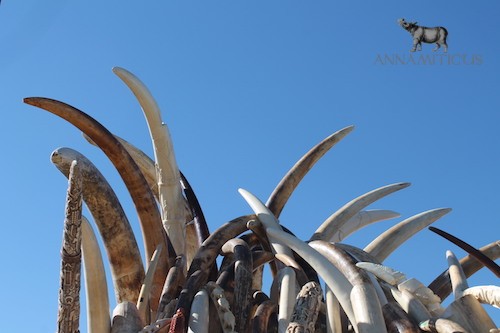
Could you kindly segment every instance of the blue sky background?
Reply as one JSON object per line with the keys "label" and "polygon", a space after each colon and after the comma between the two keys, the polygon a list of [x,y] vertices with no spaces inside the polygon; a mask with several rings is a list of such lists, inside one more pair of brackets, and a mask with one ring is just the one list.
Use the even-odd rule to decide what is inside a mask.
{"label": "blue sky background", "polygon": [[[156,98],[172,134],[179,166],[195,190],[212,231],[232,218],[252,212],[236,190],[241,186],[265,201],[290,167],[313,146],[332,133],[351,124],[357,128],[325,156],[304,179],[283,211],[280,221],[305,241],[331,213],[361,194],[394,182],[412,182],[412,186],[372,205],[370,209],[391,209],[401,213],[401,218],[365,228],[344,242],[361,247],[398,221],[427,210],[442,207],[453,207],[452,212],[434,224],[479,248],[498,239],[499,172],[500,48],[498,41],[500,4],[492,1],[465,2],[433,1],[410,2],[392,1],[178,1],[120,2],[15,1],[3,0],[0,6],[0,106],[4,120],[0,123],[3,157],[1,167],[3,189],[0,255],[4,269],[0,277],[3,293],[0,318],[4,332],[11,332],[26,324],[34,332],[56,331],[61,241],[67,180],[49,161],[50,152],[62,145],[78,150],[92,160],[115,188],[140,241],[139,228],[133,205],[116,171],[101,152],[87,143],[76,128],[46,111],[22,104],[23,97],[40,96],[62,100],[88,113],[112,131],[152,155],[148,129],[139,106],[124,84],[110,71],[113,66],[124,67],[140,77]],[[396,23],[400,16],[427,26],[445,25],[449,32],[449,55],[480,56],[482,64],[432,65],[376,64],[377,56],[409,56],[411,36]],[[447,267],[445,253],[448,248],[462,258],[466,253],[426,229],[399,248],[385,263],[428,284]],[[485,269],[469,280],[470,285],[498,284],[498,279]],[[490,307],[488,312],[499,325],[500,311]],[[422,54],[432,56],[432,45],[424,44]],[[82,317],[82,333],[87,329]]]}

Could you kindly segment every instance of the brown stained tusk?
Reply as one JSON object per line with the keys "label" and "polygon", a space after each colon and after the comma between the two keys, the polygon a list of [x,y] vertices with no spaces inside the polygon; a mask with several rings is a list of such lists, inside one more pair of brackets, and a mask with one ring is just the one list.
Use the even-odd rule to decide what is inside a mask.
{"label": "brown stained tusk", "polygon": [[321,157],[325,155],[328,150],[350,133],[355,126],[349,126],[334,133],[322,141],[310,150],[290,169],[277,186],[272,193],[266,203],[266,205],[278,219],[283,208],[297,186],[307,173]]}
{"label": "brown stained tusk", "polygon": [[440,229],[433,227],[429,227],[429,231],[430,230],[436,233],[459,247],[468,253],[473,256],[478,260],[486,267],[491,271],[500,279],[500,266],[492,260],[486,256],[480,251],[464,241]]}
{"label": "brown stained tusk", "polygon": [[[247,228],[253,232],[259,240],[262,247],[264,251],[273,253],[271,245],[266,235],[264,227],[262,223],[258,220],[250,220],[247,224]],[[279,269],[276,262],[274,260],[269,262],[269,266],[271,270],[272,276],[275,277]]]}
{"label": "brown stained tusk", "polygon": [[378,236],[369,244],[363,250],[376,257],[379,261],[383,262],[391,253],[407,240],[415,234],[451,211],[449,208],[443,208],[441,209],[436,209],[427,211],[410,217],[390,228]]}
{"label": "brown stained tusk", "polygon": [[348,221],[360,211],[374,202],[390,194],[410,186],[410,183],[396,183],[375,189],[352,200],[339,209],[323,222],[313,235],[312,234],[311,240],[328,240],[332,238],[336,231],[340,229]]}
{"label": "brown stained tusk", "polygon": [[117,304],[113,311],[112,320],[111,333],[136,333],[142,330],[143,327],[145,326],[141,319],[138,311],[135,304],[131,302],[123,302]]}
{"label": "brown stained tusk", "polygon": [[223,254],[230,253],[234,253],[234,278],[235,282],[234,293],[234,300],[232,309],[236,322],[235,328],[237,332],[243,332],[246,326],[249,303],[249,299],[252,283],[252,271],[253,265],[251,253],[247,243],[240,239],[235,238],[228,241],[222,246],[221,250]]}
{"label": "brown stained tusk", "polygon": [[386,332],[385,327],[381,304],[375,288],[371,280],[366,272],[356,266],[356,260],[354,259],[344,251],[333,244],[323,241],[312,241],[308,244],[317,251],[333,264],[347,279],[352,286],[350,293],[350,299],[358,327],[359,332]]}
{"label": "brown stained tusk", "polygon": [[448,319],[440,318],[432,319],[424,321],[419,324],[420,329],[425,332],[444,333],[472,333],[474,332],[469,332],[464,328],[460,325]]}
{"label": "brown stained tusk", "polygon": [[68,178],[71,161],[77,160],[82,174],[83,182],[83,198],[94,219],[104,243],[110,264],[117,303],[125,301],[137,302],[141,285],[145,275],[140,252],[133,231],[119,201],[110,185],[98,169],[85,156],[70,148],[59,148],[52,153],[51,157],[52,163]]}
{"label": "brown stained tusk", "polygon": [[392,301],[386,304],[382,307],[386,328],[389,333],[419,333],[421,332],[418,326],[413,323],[412,320],[404,310],[396,302]]}
{"label": "brown stained tusk", "polygon": [[86,218],[82,216],[82,252],[86,295],[87,315],[87,325],[88,333],[109,333],[111,328],[111,321],[109,313],[110,306],[108,296],[108,290],[106,280],[105,270],[99,245],[95,234],[90,224]]}
{"label": "brown stained tusk", "polygon": [[258,306],[251,320],[252,333],[275,332],[277,329],[277,320],[275,315],[277,310],[276,304],[270,300],[265,300]]}
{"label": "brown stained tusk", "polygon": [[[438,296],[443,300],[447,298],[452,291],[449,274],[449,270],[446,270],[433,280],[429,285],[429,288]],[[482,262],[481,262],[471,255],[467,255],[460,260],[460,264],[467,278],[471,276],[482,268],[484,267]],[[500,257],[500,241],[495,241],[479,249],[479,251],[492,260],[495,260]]]}
{"label": "brown stained tusk", "polygon": [[174,265],[170,269],[167,275],[160,300],[158,308],[157,316],[157,320],[165,318],[165,311],[168,304],[178,296],[182,289],[185,279],[183,272],[184,268],[184,260],[182,256],[178,256]]}
{"label": "brown stained tusk", "polygon": [[306,283],[310,281],[305,272],[303,268],[299,265],[295,259],[283,254],[277,254],[276,253],[275,258],[285,266],[290,267],[295,271],[297,281],[299,285],[300,286],[302,286]]}
{"label": "brown stained tusk", "polygon": [[301,289],[296,298],[296,300],[291,318],[286,330],[287,333],[304,332],[315,332],[315,324],[319,314],[322,295],[322,291],[320,285],[316,282],[312,281],[305,284]]}
{"label": "brown stained tusk", "polygon": [[[145,256],[150,259],[158,244],[167,244],[167,239],[161,224],[161,217],[158,211],[154,197],[144,177],[133,160],[125,149],[107,129],[90,116],[79,110],[69,105],[62,102],[50,99],[38,97],[24,98],[25,103],[44,109],[68,121],[85,133],[96,143],[111,161],[121,176],[131,196],[137,211],[142,230],[144,243],[146,250]],[[161,290],[161,286],[168,270],[168,254],[165,250],[163,254],[160,258],[159,268],[155,277],[155,281],[152,292],[152,304],[155,304],[159,298]]]}
{"label": "brown stained tusk", "polygon": [[79,332],[80,304],[80,300],[79,296],[80,290],[81,260],[81,243],[82,237],[81,233],[82,215],[82,177],[78,166],[77,161],[73,161],[70,168],[65,210],[64,228],[61,255],[61,265],[60,284],[58,314],[58,333],[74,333]]}

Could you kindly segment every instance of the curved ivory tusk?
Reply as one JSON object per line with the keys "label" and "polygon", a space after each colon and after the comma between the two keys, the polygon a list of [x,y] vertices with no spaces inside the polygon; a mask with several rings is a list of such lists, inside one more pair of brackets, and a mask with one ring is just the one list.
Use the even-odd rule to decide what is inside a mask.
{"label": "curved ivory tusk", "polygon": [[356,198],[343,206],[324,221],[316,231],[311,238],[311,240],[327,240],[332,238],[336,231],[340,229],[351,218],[364,208],[376,201],[392,193],[410,186],[410,183],[396,183],[379,188],[364,194]]}
{"label": "curved ivory tusk", "polygon": [[448,208],[443,208],[441,209],[436,209],[427,211],[413,216],[399,223],[385,231],[364,248],[364,250],[375,257],[382,262],[397,248],[416,233],[429,225],[452,210]]}
{"label": "curved ivory tusk", "polygon": [[282,333],[286,331],[288,326],[294,310],[295,300],[297,295],[296,288],[296,277],[294,269],[290,267],[285,267],[281,269],[282,274],[279,283],[279,297],[278,310],[279,308],[278,317],[278,332]]}
{"label": "curved ivory tusk", "polygon": [[370,224],[394,218],[400,217],[399,213],[389,210],[367,210],[365,211],[360,211],[339,228],[329,240],[330,242],[334,242],[336,243],[340,242],[351,234],[360,229]]}
{"label": "curved ivory tusk", "polygon": [[355,260],[341,249],[338,248],[333,244],[318,240],[312,241],[308,245],[316,250],[335,266],[347,279],[352,286],[351,290],[349,290],[351,302],[359,331],[367,330],[371,332],[386,332],[382,309],[376,290],[366,272],[355,266]]}
{"label": "curved ivory tusk", "polygon": [[151,321],[147,318],[149,317],[150,293],[153,280],[157,267],[158,263],[158,259],[161,253],[162,249],[162,245],[160,244],[155,251],[149,263],[147,272],[143,283],[140,291],[139,298],[137,302],[137,309],[142,318],[143,322],[147,323]]}
{"label": "curved ivory tusk", "polygon": [[[429,284],[429,288],[437,295],[442,299],[446,299],[452,290],[449,275],[448,270],[445,270],[433,281]],[[471,276],[484,266],[482,263],[474,257],[470,255],[461,258],[460,263],[467,278]],[[495,241],[479,249],[483,254],[492,260],[495,260],[500,257],[500,241]]]}
{"label": "curved ivory tusk", "polygon": [[[71,123],[89,136],[101,149],[111,161],[116,168],[123,180],[134,202],[141,226],[146,251],[145,255],[150,258],[158,245],[167,243],[166,235],[161,225],[161,217],[159,214],[154,197],[144,177],[133,160],[125,149],[114,137],[107,129],[90,116],[75,108],[67,104],[51,99],[36,97],[24,98],[25,103],[41,108],[61,117]],[[160,258],[160,262],[152,292],[155,304],[159,298],[162,284],[168,270],[168,254],[165,250],[164,253]]]}
{"label": "curved ivory tusk", "polygon": [[384,281],[392,286],[396,286],[407,279],[403,273],[386,266],[369,262],[357,262],[356,266],[365,270],[375,275],[379,279]]}
{"label": "curved ivory tusk", "polygon": [[58,333],[71,332],[79,332],[80,302],[79,294],[80,290],[81,260],[81,242],[82,204],[82,177],[78,166],[77,161],[72,161],[69,173],[68,187],[66,201],[63,239],[61,253],[61,267],[58,316]]}
{"label": "curved ivory tusk", "polygon": [[467,279],[460,264],[458,259],[456,257],[453,252],[448,250],[446,252],[446,256],[449,268],[450,279],[451,281],[454,298],[457,299],[461,298],[463,295],[463,293],[468,287]]}
{"label": "curved ivory tusk", "polygon": [[[255,196],[251,193],[241,188],[237,190],[254,212],[257,217],[261,222],[265,228],[270,228],[279,230],[283,230],[282,229],[278,221],[271,211]],[[274,253],[278,253],[287,255],[293,258],[293,255],[289,248],[275,241],[270,236],[269,240]]]}
{"label": "curved ivory tusk", "polygon": [[157,178],[162,216],[162,222],[176,252],[179,255],[185,254],[185,224],[186,220],[184,208],[184,200],[181,189],[180,182],[180,175],[175,158],[174,150],[168,127],[161,121],[161,114],[158,105],[145,85],[135,76],[123,68],[115,67],[113,71],[131,90],[138,100],[142,108],[149,127],[154,150],[155,159],[157,171]]}
{"label": "curved ivory tusk", "polygon": [[466,295],[471,295],[478,300],[481,304],[488,304],[496,308],[500,308],[500,286],[489,285],[487,286],[479,286],[471,287],[465,290],[463,294]]}
{"label": "curved ivory tusk", "polygon": [[68,176],[71,161],[77,160],[83,177],[83,198],[94,219],[104,243],[110,264],[117,303],[124,301],[137,302],[141,285],[144,278],[144,270],[140,252],[132,229],[120,203],[108,182],[94,164],[83,155],[71,148],[59,148],[52,153],[51,161],[64,175]]}
{"label": "curved ivory tusk", "polygon": [[337,143],[344,138],[347,134],[351,132],[354,126],[349,126],[334,133],[322,141],[306,153],[286,174],[271,194],[266,204],[269,209],[278,219],[284,206],[297,186],[307,173],[324,154]]}
{"label": "curved ivory tusk", "polygon": [[319,283],[312,281],[304,285],[297,296],[295,305],[293,309],[293,313],[286,331],[291,333],[298,332],[315,332],[315,324],[319,313],[322,295],[322,291]]}
{"label": "curved ivory tusk", "polygon": [[323,278],[325,282],[331,289],[339,301],[346,314],[354,327],[357,327],[355,318],[350,299],[350,293],[352,286],[342,273],[322,255],[310,246],[295,237],[277,229],[267,228],[266,232],[277,241],[287,245],[300,256],[304,258],[318,273]]}
{"label": "curved ivory tusk", "polygon": [[483,253],[462,240],[444,231],[434,227],[429,227],[429,231],[430,230],[436,233],[458,246],[477,259],[482,262],[484,266],[491,270],[499,279],[500,277],[500,266],[498,265],[492,260],[483,254]]}
{"label": "curved ivory tusk", "polygon": [[109,303],[105,272],[104,266],[101,253],[97,239],[88,220],[82,216],[82,242],[81,246],[82,250],[84,273],[84,277],[86,293],[87,317],[87,328],[89,333],[109,333],[111,328],[111,322],[109,312],[110,307]]}
{"label": "curved ivory tusk", "polygon": [[325,285],[325,303],[327,310],[326,316],[327,326],[327,333],[333,333],[342,331],[341,310],[339,302],[335,295],[327,285]]}
{"label": "curved ivory tusk", "polygon": [[113,311],[112,317],[113,316],[111,329],[111,333],[136,333],[142,330],[144,324],[141,320],[139,312],[138,312],[135,304],[130,302],[123,302],[118,304],[117,304]]}
{"label": "curved ivory tusk", "polygon": [[202,289],[195,295],[192,304],[191,312],[188,325],[188,333],[208,333],[209,321],[209,296],[206,290]]}
{"label": "curved ivory tusk", "polygon": [[436,319],[431,319],[424,321],[419,324],[420,329],[425,332],[444,333],[470,333],[460,325],[450,320],[442,318],[438,318]]}

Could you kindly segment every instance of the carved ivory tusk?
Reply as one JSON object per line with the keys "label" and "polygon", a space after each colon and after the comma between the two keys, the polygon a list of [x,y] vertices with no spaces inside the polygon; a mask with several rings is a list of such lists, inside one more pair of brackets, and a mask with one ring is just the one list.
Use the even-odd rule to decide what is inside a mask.
{"label": "carved ivory tusk", "polygon": [[284,206],[297,186],[307,173],[322,156],[331,148],[353,130],[354,126],[349,126],[334,133],[322,141],[306,153],[286,174],[274,190],[265,204],[277,219],[279,217]]}
{"label": "carved ivory tusk", "polygon": [[123,68],[115,67],[112,71],[127,85],[137,98],[142,108],[148,124],[153,145],[156,165],[162,221],[165,229],[170,239],[177,254],[180,255],[185,254],[185,225],[186,219],[185,215],[183,198],[180,183],[180,175],[175,158],[174,150],[168,127],[161,121],[161,114],[158,105],[145,85],[135,76]]}
{"label": "carved ivory tusk", "polygon": [[75,332],[79,332],[80,302],[79,296],[80,288],[81,262],[81,247],[82,199],[82,177],[78,166],[77,161],[72,161],[69,173],[68,187],[66,200],[63,239],[61,253],[61,266],[58,319],[58,333]]}
{"label": "carved ivory tusk", "polygon": [[[275,229],[282,230],[282,229],[278,221],[271,211],[256,197],[251,193],[243,189],[237,190],[254,212],[257,217],[261,222],[265,228],[271,228]],[[269,240],[274,253],[278,253],[287,255],[291,257],[293,256],[291,250],[286,246],[277,242],[270,236]]]}
{"label": "carved ivory tusk", "polygon": [[209,321],[209,296],[206,290],[202,289],[195,295],[193,300],[192,305],[188,326],[188,333],[208,333]]}
{"label": "carved ivory tusk", "polygon": [[352,286],[351,290],[349,290],[350,298],[358,329],[367,330],[371,332],[386,332],[382,309],[376,290],[366,272],[357,267],[353,258],[334,245],[323,241],[312,241],[308,244],[321,254],[337,268],[347,279]]}
{"label": "carved ivory tusk", "polygon": [[299,332],[314,332],[316,322],[319,312],[322,295],[322,291],[320,285],[316,282],[312,281],[305,284],[301,289],[296,298],[296,301],[293,309],[293,313],[288,326],[287,327],[286,332],[292,333]]}
{"label": "carved ivory tusk", "polygon": [[464,292],[468,287],[467,279],[460,264],[458,259],[456,257],[453,252],[448,250],[446,253],[447,262],[448,262],[450,278],[454,297],[456,300],[462,297]]}
{"label": "carved ivory tusk", "polygon": [[104,266],[101,253],[97,239],[88,220],[82,216],[82,249],[85,287],[86,291],[87,319],[87,325],[88,333],[109,333],[111,328],[111,322],[109,312],[110,307],[109,303],[105,272]]}
{"label": "carved ivory tusk", "polygon": [[336,231],[340,229],[351,218],[364,208],[376,201],[392,193],[410,186],[410,183],[396,183],[379,188],[364,194],[352,200],[339,209],[323,222],[313,235],[310,240],[327,240],[332,238]]}
{"label": "carved ivory tusk", "polygon": [[[166,236],[161,225],[161,217],[159,214],[154,197],[144,177],[133,160],[125,149],[107,129],[90,116],[75,108],[67,104],[51,99],[36,97],[24,98],[25,103],[41,108],[61,117],[71,123],[89,136],[101,149],[111,161],[121,176],[133,200],[140,221],[147,258],[149,259],[159,244],[166,244]],[[154,304],[159,298],[162,284],[168,270],[168,255],[166,250],[160,258],[160,263],[153,289],[153,294]]]}
{"label": "carved ivory tusk", "polygon": [[364,248],[364,250],[375,257],[382,262],[397,248],[416,233],[429,225],[452,210],[448,208],[443,208],[441,209],[436,209],[427,211],[413,216],[399,223],[385,231]]}
{"label": "carved ivory tusk", "polygon": [[481,304],[489,304],[496,308],[500,308],[500,287],[492,285],[486,286],[479,286],[471,287],[465,290],[463,294],[466,295],[471,295],[478,300]]}
{"label": "carved ivory tusk", "polygon": [[222,328],[224,333],[237,333],[234,331],[235,325],[235,318],[233,314],[229,308],[229,304],[224,294],[224,290],[217,285],[217,284],[213,282],[209,282],[205,287],[212,301],[216,308]]}
{"label": "carved ivory tusk", "polygon": [[350,293],[352,286],[342,273],[339,270],[317,251],[305,243],[295,237],[277,229],[267,228],[266,231],[271,237],[293,249],[297,254],[305,259],[318,273],[323,278],[325,282],[331,289],[339,301],[344,311],[354,327],[357,327],[355,318],[350,299]]}
{"label": "carved ivory tusk", "polygon": [[386,266],[369,262],[356,262],[356,266],[365,270],[375,275],[379,279],[384,281],[392,286],[396,286],[407,279],[403,273]]}
{"label": "carved ivory tusk", "polygon": [[144,269],[139,249],[131,227],[120,203],[108,182],[91,161],[75,150],[68,148],[59,148],[52,153],[51,161],[64,175],[68,176],[71,161],[77,160],[83,177],[83,198],[94,219],[104,243],[109,261],[117,302],[129,301],[137,302],[141,285],[144,278]]}
{"label": "carved ivory tusk", "polygon": [[351,218],[337,230],[329,240],[330,242],[334,242],[336,243],[340,242],[351,234],[360,229],[370,224],[390,219],[399,217],[401,215],[399,213],[389,210],[368,210],[364,211],[359,212]]}

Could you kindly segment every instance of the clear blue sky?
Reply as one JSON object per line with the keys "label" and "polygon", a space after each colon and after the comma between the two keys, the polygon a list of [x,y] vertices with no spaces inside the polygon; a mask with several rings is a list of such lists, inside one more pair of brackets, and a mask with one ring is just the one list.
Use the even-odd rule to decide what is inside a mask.
{"label": "clear blue sky", "polygon": [[[413,185],[369,207],[399,211],[403,217],[365,228],[345,241],[361,248],[394,223],[418,213],[440,207],[451,207],[454,211],[434,224],[478,247],[499,239],[498,218],[500,171],[500,83],[499,4],[493,1],[465,2],[433,1],[408,2],[394,1],[174,1],[120,2],[15,1],[5,0],[0,4],[0,107],[4,119],[1,123],[3,192],[0,255],[4,268],[0,278],[3,293],[0,318],[3,332],[15,332],[21,324],[36,333],[56,330],[61,238],[67,180],[49,161],[50,152],[61,146],[72,147],[89,157],[113,185],[139,237],[137,217],[130,199],[115,170],[100,151],[89,145],[75,128],[56,116],[22,103],[23,97],[40,96],[62,100],[92,115],[111,130],[152,155],[148,129],[139,106],[123,83],[111,71],[112,66],[121,66],[136,74],[149,88],[158,101],[173,138],[179,165],[195,190],[212,230],[236,216],[251,212],[236,190],[241,186],[265,201],[284,174],[300,157],[323,138],[348,125],[356,125],[355,130],[323,158],[304,179],[285,208],[280,220],[301,238],[307,240],[324,219],[353,198],[381,186],[403,181]],[[464,252],[426,229],[405,244],[387,260],[387,264],[427,284],[446,268],[445,252],[448,248],[462,258]],[[451,65],[380,64],[376,60],[378,56],[410,57],[411,36],[396,23],[400,16],[427,26],[445,25],[449,32],[449,55],[466,57]],[[469,280],[471,285],[498,284],[498,278],[484,270]],[[433,56],[432,45],[424,44],[422,52],[413,56]],[[500,324],[500,310],[492,309],[492,318]],[[472,57],[482,60],[480,64],[470,64]]]}

